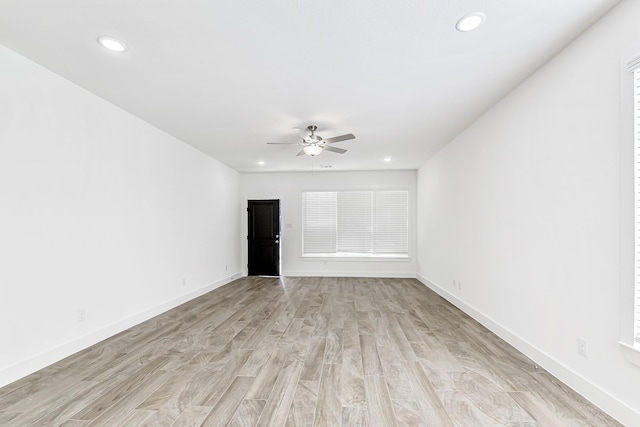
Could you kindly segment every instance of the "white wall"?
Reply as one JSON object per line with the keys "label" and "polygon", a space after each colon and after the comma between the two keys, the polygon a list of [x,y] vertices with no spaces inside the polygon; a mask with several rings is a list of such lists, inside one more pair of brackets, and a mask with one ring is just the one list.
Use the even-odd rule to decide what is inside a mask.
{"label": "white wall", "polygon": [[[498,333],[577,390],[627,425],[640,425],[640,368],[625,361],[620,344],[620,286],[629,288],[629,283],[621,283],[621,176],[620,147],[621,119],[620,96],[621,74],[620,65],[632,44],[640,42],[640,2],[625,1],[451,142],[418,171],[418,277]],[[577,338],[587,340],[587,359],[577,354]]]}
{"label": "white wall", "polygon": [[[247,248],[246,244],[247,226],[246,210],[247,200],[272,199],[280,199],[282,236],[281,250],[282,256],[281,260],[282,274],[289,276],[332,276],[355,277],[415,277],[416,266],[415,219],[416,171],[378,171],[372,172],[274,173],[249,173],[241,174],[241,197],[243,209],[243,266],[246,271],[247,257]],[[383,260],[377,259],[354,261],[311,259],[301,258],[300,212],[300,202],[301,192],[307,190],[372,190],[374,189],[405,189],[409,191],[409,247],[411,259],[405,260]]]}
{"label": "white wall", "polygon": [[[228,281],[230,277],[241,272],[238,173],[194,149],[0,45],[0,219],[0,382],[1,386]],[[85,312],[85,321],[79,322],[79,311]]]}

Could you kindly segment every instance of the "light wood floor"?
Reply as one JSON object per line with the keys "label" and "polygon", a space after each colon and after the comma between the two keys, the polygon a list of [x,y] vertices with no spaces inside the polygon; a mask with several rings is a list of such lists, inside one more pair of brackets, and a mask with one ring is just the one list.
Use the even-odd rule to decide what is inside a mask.
{"label": "light wood floor", "polygon": [[290,278],[279,279],[252,277],[240,279],[70,357],[0,390],[0,425],[5,426],[227,426],[599,426],[620,425],[514,349],[414,279]]}

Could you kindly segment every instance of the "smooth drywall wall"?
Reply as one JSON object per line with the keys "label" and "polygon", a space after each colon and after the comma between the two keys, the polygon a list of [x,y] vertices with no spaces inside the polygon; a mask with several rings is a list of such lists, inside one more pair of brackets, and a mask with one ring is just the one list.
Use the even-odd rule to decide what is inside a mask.
{"label": "smooth drywall wall", "polygon": [[0,239],[0,386],[229,281],[234,274],[240,274],[240,219],[237,172],[0,45]]}
{"label": "smooth drywall wall", "polygon": [[[640,368],[626,361],[620,346],[620,218],[620,134],[621,110],[620,106],[621,62],[630,45],[640,41],[640,2],[624,1],[451,142],[418,171],[418,278],[499,334],[626,425],[640,425]],[[578,339],[586,341],[586,358],[578,353]]]}
{"label": "smooth drywall wall", "polygon": [[[279,199],[281,207],[281,274],[289,276],[332,276],[355,277],[415,277],[416,266],[415,259],[415,230],[416,170],[396,171],[297,173],[243,173],[240,178],[241,196],[244,215],[242,224],[243,230],[243,266],[246,272],[247,250],[246,242],[247,228],[246,206],[248,200]],[[409,191],[409,246],[410,258],[401,260],[383,259],[335,260],[336,259],[301,258],[300,218],[301,214],[300,201],[302,190],[381,190],[383,189],[400,189]]]}

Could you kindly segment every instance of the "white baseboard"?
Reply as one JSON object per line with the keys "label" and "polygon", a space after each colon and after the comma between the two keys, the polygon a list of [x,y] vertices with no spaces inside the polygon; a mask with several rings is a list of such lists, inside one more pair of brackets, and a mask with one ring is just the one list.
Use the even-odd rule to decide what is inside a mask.
{"label": "white baseboard", "polygon": [[331,271],[324,270],[320,271],[288,271],[281,274],[286,277],[353,277],[376,278],[416,278],[415,272],[406,272],[392,271],[394,272],[377,271],[373,272],[369,271]]}
{"label": "white baseboard", "polygon": [[228,283],[242,276],[241,272],[209,284],[154,307],[93,331],[76,339],[60,345],[0,370],[0,388],[13,382],[80,351],[167,311]]}
{"label": "white baseboard", "polygon": [[577,373],[570,368],[524,340],[510,330],[479,311],[442,287],[420,274],[416,278],[426,286],[460,309],[514,347],[595,405],[625,425],[637,425],[640,418],[640,413],[635,410]]}

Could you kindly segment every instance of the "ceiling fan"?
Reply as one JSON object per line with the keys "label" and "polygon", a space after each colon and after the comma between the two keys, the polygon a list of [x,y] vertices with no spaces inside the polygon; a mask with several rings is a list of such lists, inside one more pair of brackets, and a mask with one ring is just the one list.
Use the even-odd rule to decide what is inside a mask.
{"label": "ceiling fan", "polygon": [[347,134],[325,139],[315,133],[317,126],[313,125],[309,125],[306,129],[295,128],[302,138],[302,142],[280,143],[266,143],[269,144],[295,144],[304,147],[295,155],[299,156],[306,155],[313,157],[321,154],[324,150],[342,154],[348,150],[328,145],[334,143],[356,138],[353,134]]}

